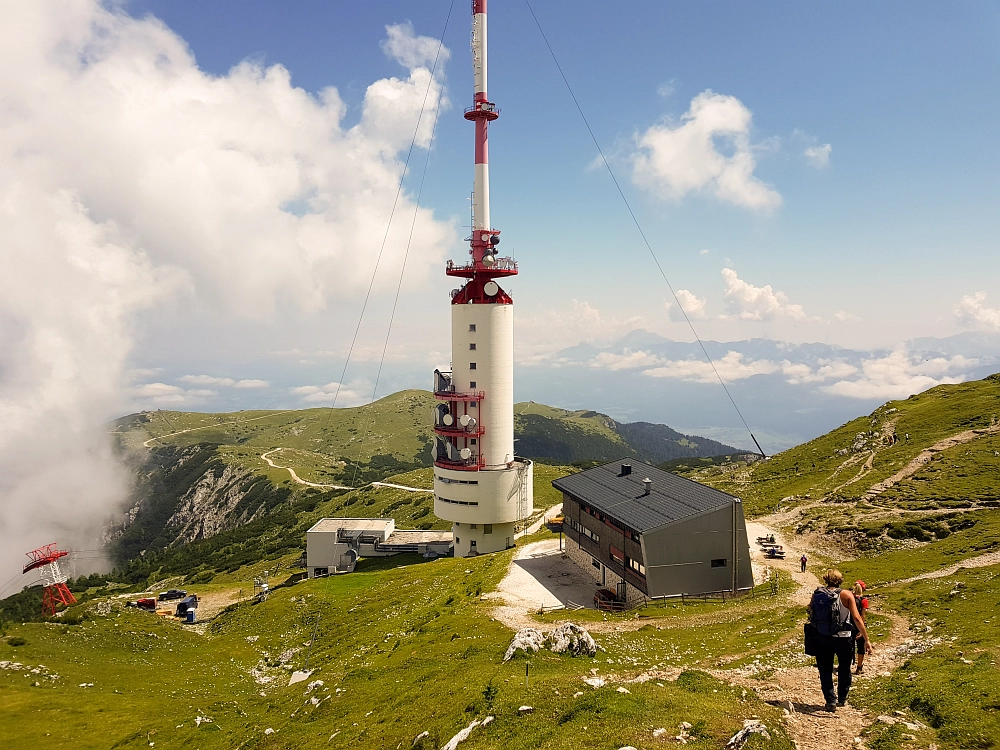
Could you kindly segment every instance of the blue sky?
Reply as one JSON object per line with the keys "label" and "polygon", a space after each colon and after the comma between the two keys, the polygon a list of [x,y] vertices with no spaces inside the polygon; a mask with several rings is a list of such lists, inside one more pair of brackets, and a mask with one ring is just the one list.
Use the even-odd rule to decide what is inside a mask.
{"label": "blue sky", "polygon": [[[101,532],[130,483],[106,437],[107,420],[142,409],[224,410],[321,406],[353,406],[404,387],[429,387],[431,370],[449,363],[450,326],[445,259],[465,257],[474,132],[460,114],[471,98],[468,2],[456,2],[446,37],[447,63],[433,78],[428,67],[448,9],[446,2],[256,2],[34,0],[5,3],[0,49],[0,449],[0,549]],[[715,360],[769,451],[819,433],[890,398],[984,374],[996,366],[1000,339],[1000,275],[997,271],[1000,8],[994,3],[574,3],[536,1],[536,12],[651,243],[703,338],[716,340]],[[493,0],[490,10],[490,93],[503,112],[491,130],[492,218],[522,272],[509,286],[516,306],[516,397],[654,421],[736,442],[738,423],[691,341],[576,112],[524,3]],[[441,112],[434,143],[425,119],[392,224],[387,220],[424,98]],[[385,249],[349,367],[343,366],[384,237]],[[401,277],[400,306],[387,341],[389,313]],[[415,195],[427,153],[426,185],[418,207]]]}
{"label": "blue sky", "polygon": [[[750,327],[704,321],[705,335],[723,339],[760,335],[867,346],[886,345],[920,334],[946,335],[957,330],[953,309],[962,295],[985,290],[996,306],[1000,292],[991,261],[997,242],[997,101],[999,12],[996,4],[849,3],[823,7],[788,3],[647,4],[624,11],[607,3],[537,3],[536,11],[645,228],[675,284],[720,305],[722,267],[729,264],[751,285],[771,285],[828,323],[763,322]],[[588,168],[597,155],[522,1],[491,5],[491,95],[504,111],[491,133],[494,221],[523,261],[525,272],[516,282],[517,302],[532,311],[572,297],[626,317],[641,311],[635,300],[662,300],[664,292],[605,172]],[[417,34],[437,37],[444,23],[448,3],[199,3],[170,1],[129,3],[132,14],[155,13],[189,44],[203,70],[220,75],[245,58],[287,67],[294,84],[314,93],[333,85],[356,111],[370,82],[401,71],[378,47],[388,24],[411,21]],[[751,210],[695,192],[667,202],[631,184],[629,158],[636,136],[663,118],[681,118],[694,97],[706,90],[737,98],[753,115],[749,136],[756,156],[754,175],[781,195],[781,207],[769,212]],[[440,216],[462,218],[471,177],[471,128],[459,117],[470,90],[467,7],[458,2],[444,41],[453,54],[447,66],[447,90],[453,106],[442,118],[423,201]],[[828,167],[810,168],[804,150],[830,144]],[[829,320],[839,310],[862,319],[844,324]],[[661,331],[681,338],[686,332],[662,320]]]}

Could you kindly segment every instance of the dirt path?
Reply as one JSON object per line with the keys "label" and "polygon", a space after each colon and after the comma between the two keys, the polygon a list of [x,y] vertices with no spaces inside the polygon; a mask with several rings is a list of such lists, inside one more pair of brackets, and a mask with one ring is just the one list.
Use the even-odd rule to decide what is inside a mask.
{"label": "dirt path", "polygon": [[300,478],[292,468],[283,466],[279,466],[272,461],[269,456],[274,453],[285,449],[280,447],[266,452],[259,457],[272,468],[279,469],[288,471],[293,481],[306,486],[318,488],[351,490],[356,488],[332,484],[325,484],[309,482]]}
{"label": "dirt path", "polygon": [[272,413],[258,417],[241,420],[234,420],[227,422],[221,422],[183,430],[154,437],[143,442],[143,446],[149,448],[153,442],[165,438],[200,430],[219,427],[234,424],[240,424],[246,422],[255,421],[280,415],[280,414],[289,413],[295,410],[288,410],[280,412]]}
{"label": "dirt path", "polygon": [[933,579],[946,577],[952,575],[962,568],[974,568],[985,567],[1000,564],[1000,552],[992,552],[966,559],[942,569],[891,582],[885,585],[895,585],[904,584],[920,580]]}
{"label": "dirt path", "polygon": [[872,486],[866,493],[866,500],[877,496],[897,483],[913,475],[931,461],[934,455],[950,448],[970,442],[979,437],[1000,432],[1000,423],[990,427],[965,431],[941,440],[922,451],[902,469],[890,477]]}

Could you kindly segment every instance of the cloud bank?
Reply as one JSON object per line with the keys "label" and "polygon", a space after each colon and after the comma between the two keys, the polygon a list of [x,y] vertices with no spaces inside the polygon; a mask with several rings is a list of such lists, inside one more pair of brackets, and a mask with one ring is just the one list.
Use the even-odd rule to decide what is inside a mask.
{"label": "cloud bank", "polygon": [[[315,97],[293,86],[286,68],[243,62],[221,77],[200,71],[184,41],[154,17],[136,19],[93,0],[39,0],[9,6],[0,33],[0,69],[18,72],[0,79],[0,261],[0,547],[0,564],[9,569],[25,549],[58,539],[63,544],[89,543],[125,494],[125,482],[110,451],[103,422],[121,413],[130,399],[126,369],[137,313],[189,299],[231,316],[259,319],[286,305],[309,311],[322,310],[334,291],[341,297],[356,294],[369,279],[402,169],[400,152],[408,146],[426,93],[429,113],[444,100],[443,84],[425,67],[437,42],[415,35],[409,26],[389,27],[384,49],[406,69],[404,75],[372,82],[352,126],[345,125],[347,107],[332,86]],[[408,283],[420,283],[457,238],[455,228],[420,209],[407,268]],[[264,388],[262,381],[200,382],[192,375],[191,388],[152,382],[140,387],[155,404],[187,403],[215,387]],[[409,220],[389,238],[383,264],[398,265]],[[428,146],[433,123],[426,115],[417,134],[417,145]],[[416,208],[405,194],[397,211],[408,220]]]}

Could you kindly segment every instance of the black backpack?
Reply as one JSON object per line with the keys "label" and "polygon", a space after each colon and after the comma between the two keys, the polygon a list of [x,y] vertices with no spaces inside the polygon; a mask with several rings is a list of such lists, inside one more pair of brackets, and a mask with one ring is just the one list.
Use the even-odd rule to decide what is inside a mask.
{"label": "black backpack", "polygon": [[841,588],[832,589],[820,587],[814,591],[810,605],[810,621],[820,635],[832,636],[840,632],[851,630],[850,614],[846,607],[842,606],[840,599]]}

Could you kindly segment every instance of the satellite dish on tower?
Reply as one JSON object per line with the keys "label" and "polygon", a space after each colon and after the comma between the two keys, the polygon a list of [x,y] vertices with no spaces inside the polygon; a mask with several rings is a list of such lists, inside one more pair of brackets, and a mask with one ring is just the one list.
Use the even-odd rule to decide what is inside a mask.
{"label": "satellite dish on tower", "polygon": [[460,454],[461,458],[467,460],[471,457],[472,453],[470,448],[466,447],[461,449]]}
{"label": "satellite dish on tower", "polygon": [[461,416],[459,420],[461,425],[464,427],[468,426],[473,419],[470,415],[466,414]]}
{"label": "satellite dish on tower", "polygon": [[487,266],[491,266],[495,263],[495,259],[494,255],[490,254],[485,254],[482,260],[482,263]]}
{"label": "satellite dish on tower", "polygon": [[454,417],[449,413],[443,414],[442,421],[445,426],[450,426],[454,424]]}
{"label": "satellite dish on tower", "polygon": [[488,281],[484,286],[484,291],[487,296],[492,297],[496,296],[499,290],[499,286],[493,281]]}

